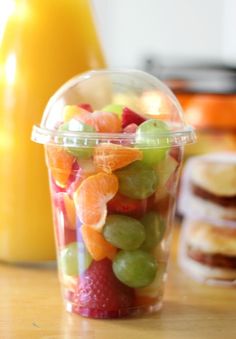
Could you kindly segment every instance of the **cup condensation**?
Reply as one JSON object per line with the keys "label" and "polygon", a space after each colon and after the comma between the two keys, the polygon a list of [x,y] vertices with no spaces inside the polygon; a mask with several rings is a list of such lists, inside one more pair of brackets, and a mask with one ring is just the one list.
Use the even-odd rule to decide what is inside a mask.
{"label": "cup condensation", "polygon": [[84,316],[96,318],[116,318],[152,312],[160,309],[162,305],[171,235],[180,165],[182,161],[184,144],[193,142],[195,138],[193,130],[184,124],[181,108],[171,91],[157,79],[141,71],[104,71],[90,72],[72,79],[56,92],[47,105],[40,126],[34,126],[32,137],[34,141],[45,145],[46,160],[48,168],[53,211],[59,273],[63,296],[67,310]]}

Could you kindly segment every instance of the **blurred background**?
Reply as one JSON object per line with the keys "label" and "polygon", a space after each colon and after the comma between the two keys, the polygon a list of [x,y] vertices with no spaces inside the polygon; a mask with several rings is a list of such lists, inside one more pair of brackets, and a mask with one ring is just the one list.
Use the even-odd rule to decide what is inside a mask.
{"label": "blurred background", "polygon": [[169,85],[178,97],[184,110],[186,121],[197,128],[199,141],[196,145],[188,146],[186,150],[187,155],[194,155],[213,151],[236,150],[236,32],[236,0],[230,0],[141,0],[137,1],[133,0],[93,0],[97,25],[100,37],[107,62],[110,67],[128,67],[142,69],[151,73],[163,80]]}
{"label": "blurred background", "polygon": [[235,38],[236,30],[235,16],[236,10],[236,2],[233,0],[157,0],[129,0],[93,0],[99,26],[99,30],[108,64],[113,67],[144,67],[145,63],[152,61],[157,64],[175,63],[178,61],[218,63],[226,63],[232,66],[236,66],[236,42]]}

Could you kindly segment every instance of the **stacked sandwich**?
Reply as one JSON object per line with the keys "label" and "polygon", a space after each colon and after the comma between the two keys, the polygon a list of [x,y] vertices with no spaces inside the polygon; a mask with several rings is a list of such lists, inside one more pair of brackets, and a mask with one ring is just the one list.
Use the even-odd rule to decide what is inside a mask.
{"label": "stacked sandwich", "polygon": [[225,153],[223,154],[214,154],[193,158],[189,160],[185,168],[180,192],[179,207],[179,211],[184,217],[183,227],[181,237],[179,260],[182,267],[196,279],[209,283],[220,283],[236,285],[236,153]]}

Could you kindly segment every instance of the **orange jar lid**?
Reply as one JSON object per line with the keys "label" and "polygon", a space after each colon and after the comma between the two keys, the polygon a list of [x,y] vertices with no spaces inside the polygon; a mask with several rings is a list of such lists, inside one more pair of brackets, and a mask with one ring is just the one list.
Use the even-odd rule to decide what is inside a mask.
{"label": "orange jar lid", "polygon": [[213,94],[176,94],[183,108],[185,114],[185,118],[186,122],[198,128],[205,129],[236,129],[236,94],[227,95]]}

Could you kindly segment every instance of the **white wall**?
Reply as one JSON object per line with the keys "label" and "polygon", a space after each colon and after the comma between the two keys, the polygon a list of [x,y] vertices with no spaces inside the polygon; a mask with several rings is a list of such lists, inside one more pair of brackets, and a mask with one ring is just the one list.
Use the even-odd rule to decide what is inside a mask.
{"label": "white wall", "polygon": [[226,0],[225,3],[224,11],[223,15],[224,15],[223,37],[222,48],[223,56],[224,60],[230,64],[235,65],[236,67],[236,0]]}
{"label": "white wall", "polygon": [[[227,59],[234,63],[236,52],[236,0],[93,0],[96,10],[100,33],[109,65],[116,67],[138,67],[146,56],[153,56],[180,58],[220,60]],[[234,47],[232,48],[232,38]]]}

